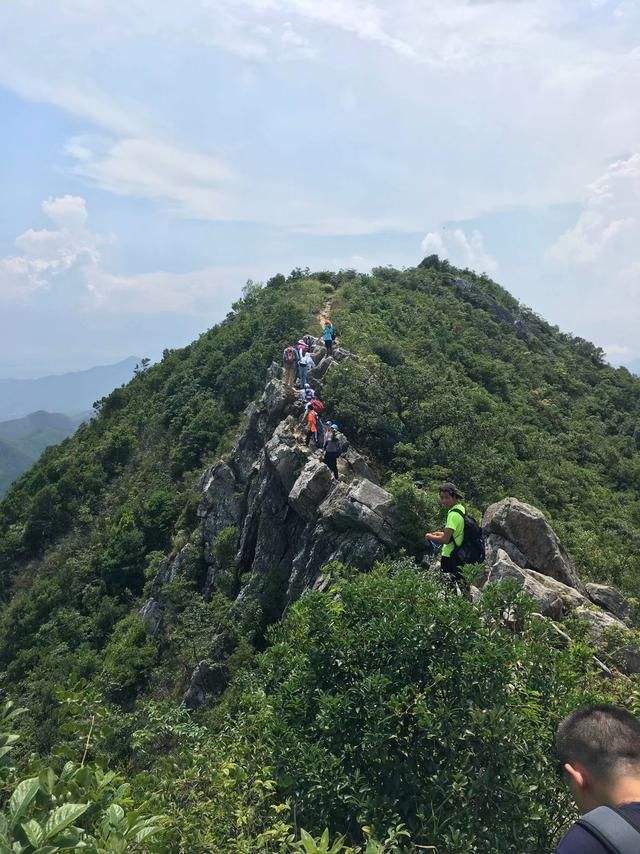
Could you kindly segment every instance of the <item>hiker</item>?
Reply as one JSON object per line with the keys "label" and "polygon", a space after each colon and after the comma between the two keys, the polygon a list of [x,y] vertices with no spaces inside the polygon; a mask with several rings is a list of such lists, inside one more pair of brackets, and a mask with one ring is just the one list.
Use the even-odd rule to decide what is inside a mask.
{"label": "hiker", "polygon": [[440,504],[448,511],[444,530],[427,533],[424,538],[431,544],[442,544],[441,561],[441,570],[450,576],[453,581],[466,585],[460,569],[461,563],[458,555],[454,555],[454,550],[462,545],[464,536],[465,506],[459,501],[464,497],[459,489],[451,481],[441,485],[439,489]]}
{"label": "hiker", "polygon": [[290,345],[288,345],[283,352],[284,380],[285,385],[292,387],[295,385],[296,377],[297,376],[298,354],[296,348]]}
{"label": "hiker", "polygon": [[300,381],[300,385],[303,390],[307,382],[307,375],[310,370],[316,366],[309,352],[307,351],[299,358],[298,365],[298,377]]}
{"label": "hiker", "polygon": [[331,423],[326,426],[324,437],[324,452],[323,461],[333,474],[334,479],[339,479],[339,475],[337,465],[337,460],[342,452],[341,445],[338,434],[338,427],[336,423]]}
{"label": "hiker", "polygon": [[640,850],[640,720],[623,708],[611,705],[597,705],[576,710],[563,719],[557,730],[555,739],[557,755],[564,775],[582,816],[568,831],[556,848],[556,854],[637,854]]}
{"label": "hiker", "polygon": [[308,430],[305,440],[305,445],[308,446],[312,438],[313,438],[316,448],[320,446],[318,431],[318,417],[314,409],[308,406],[305,417]]}
{"label": "hiker", "polygon": [[313,388],[307,383],[305,383],[303,388],[301,389],[300,394],[303,401],[306,405],[310,404],[315,398],[315,392]]}
{"label": "hiker", "polygon": [[324,326],[322,334],[322,338],[324,342],[326,349],[326,355],[332,355],[333,349],[333,345],[335,338],[335,330],[332,324],[329,320],[325,320]]}

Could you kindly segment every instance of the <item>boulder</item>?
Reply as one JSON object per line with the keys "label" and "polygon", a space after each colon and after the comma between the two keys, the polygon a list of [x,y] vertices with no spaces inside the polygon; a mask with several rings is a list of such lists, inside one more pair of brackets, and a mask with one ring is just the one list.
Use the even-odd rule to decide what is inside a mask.
{"label": "boulder", "polygon": [[293,559],[286,597],[287,604],[292,603],[306,591],[313,588],[321,573],[322,568],[332,561],[337,561],[351,566],[362,571],[367,571],[383,556],[384,546],[374,534],[366,530],[360,531],[350,529],[342,531],[336,529],[325,520],[321,520],[317,525],[311,522],[299,537],[298,549]]}
{"label": "boulder", "polygon": [[298,514],[308,521],[315,519],[318,513],[319,505],[323,502],[333,485],[333,477],[328,467],[318,459],[310,459],[300,474],[291,489],[288,497],[289,503]]}
{"label": "boulder", "polygon": [[277,473],[286,492],[289,493],[301,470],[313,452],[300,443],[295,432],[296,427],[294,418],[289,417],[278,426],[265,446],[266,457]]}
{"label": "boulder", "polygon": [[227,667],[223,664],[213,664],[203,659],[195,668],[190,679],[189,685],[183,699],[184,706],[191,710],[202,708],[206,703],[209,695],[217,696],[223,691],[229,681],[229,673]]}
{"label": "boulder", "polygon": [[631,607],[629,603],[621,593],[615,587],[607,585],[595,583],[587,583],[586,588],[588,595],[592,602],[603,608],[621,620],[624,621],[628,620],[631,612]]}
{"label": "boulder", "polygon": [[538,509],[515,498],[507,498],[490,506],[485,512],[483,519],[483,528],[486,535],[498,535],[513,544],[526,559],[526,566],[576,589],[584,595],[586,591],[570,558],[560,543],[555,533],[543,515]]}
{"label": "boulder", "polygon": [[139,615],[145,626],[147,633],[152,637],[158,634],[162,621],[162,608],[159,602],[154,598],[149,598],[139,610]]}
{"label": "boulder", "polygon": [[527,558],[515,545],[501,536],[491,533],[492,534],[485,533],[485,543],[486,561],[489,566],[495,561],[498,549],[504,550],[516,565],[523,567],[527,567]]}
{"label": "boulder", "polygon": [[[592,610],[587,607],[580,607],[573,612],[574,616],[587,624],[589,636],[592,642],[597,648],[604,649],[609,653],[616,665],[625,673],[629,675],[640,673],[640,648],[636,643],[634,636],[622,621],[602,610]],[[612,630],[616,630],[617,636],[614,643],[608,641],[606,634]]]}
{"label": "boulder", "polygon": [[313,379],[322,379],[329,369],[331,365],[336,363],[331,356],[324,355],[315,367],[311,370],[310,375]]}
{"label": "boulder", "polygon": [[558,593],[545,586],[527,570],[517,566],[510,558],[506,552],[500,549],[497,553],[496,559],[489,571],[485,587],[506,580],[513,580],[520,586],[524,593],[533,599],[542,615],[554,619],[560,619],[563,609],[563,603]]}
{"label": "boulder", "polygon": [[368,480],[379,486],[379,481],[377,476],[373,470],[365,457],[350,446],[347,451],[343,454],[341,458],[346,464],[352,475],[358,477]]}
{"label": "boulder", "polygon": [[225,461],[220,461],[206,471],[200,483],[203,495],[197,513],[203,520],[204,559],[209,564],[213,562],[213,546],[218,535],[224,528],[240,524],[243,506],[242,485],[237,481],[234,473],[229,465]]}
{"label": "boulder", "polygon": [[628,631],[624,623],[613,616],[601,610],[592,609],[587,606],[583,606],[573,611],[573,616],[587,624],[591,640],[596,644],[600,642],[607,631],[613,629]]}
{"label": "boulder", "polygon": [[548,589],[562,600],[563,608],[563,615],[579,607],[583,607],[589,604],[589,600],[575,589],[535,570],[525,570],[530,577]]}
{"label": "boulder", "polygon": [[319,515],[339,530],[354,529],[369,530],[386,545],[397,545],[402,541],[399,532],[399,520],[392,495],[367,479],[357,478],[350,484],[338,483],[319,508]]}
{"label": "boulder", "polygon": [[347,350],[341,347],[333,347],[333,356],[335,360],[339,362],[349,359],[354,359],[358,358],[354,354]]}

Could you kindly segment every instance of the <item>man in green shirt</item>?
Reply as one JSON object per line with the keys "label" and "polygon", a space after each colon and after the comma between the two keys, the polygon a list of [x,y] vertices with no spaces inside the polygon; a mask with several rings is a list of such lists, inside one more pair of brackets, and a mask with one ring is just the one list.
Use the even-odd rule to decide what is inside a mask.
{"label": "man in green shirt", "polygon": [[465,507],[460,500],[464,497],[458,488],[452,482],[446,482],[440,486],[439,491],[440,502],[447,511],[447,516],[444,531],[429,532],[424,536],[428,542],[442,545],[441,564],[442,571],[450,575],[453,581],[464,583],[464,579],[460,570],[460,564],[454,552],[462,545],[464,534],[464,523]]}

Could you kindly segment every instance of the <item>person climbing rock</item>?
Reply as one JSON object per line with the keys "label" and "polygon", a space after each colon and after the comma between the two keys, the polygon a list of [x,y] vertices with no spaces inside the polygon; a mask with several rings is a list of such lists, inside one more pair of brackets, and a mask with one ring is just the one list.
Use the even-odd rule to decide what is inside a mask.
{"label": "person climbing rock", "polygon": [[342,452],[338,432],[337,424],[333,423],[327,425],[325,432],[324,443],[324,452],[323,461],[333,474],[334,479],[339,479],[339,475],[337,465],[337,461]]}
{"label": "person climbing rock", "polygon": [[452,581],[466,588],[466,583],[460,569],[460,558],[453,552],[462,545],[464,536],[465,506],[459,501],[464,497],[458,488],[452,482],[442,483],[439,489],[440,502],[447,511],[445,526],[443,531],[428,532],[425,536],[427,542],[442,545],[441,562],[441,571],[450,576]]}
{"label": "person climbing rock", "polygon": [[313,439],[316,448],[320,446],[318,431],[318,418],[316,413],[312,408],[308,407],[306,413],[305,418],[307,425],[307,435],[305,439],[305,444],[308,446],[311,440]]}
{"label": "person climbing rock", "polygon": [[333,349],[333,345],[335,338],[335,330],[332,324],[329,320],[325,320],[324,326],[322,334],[322,338],[324,342],[326,350],[327,355],[332,355]]}
{"label": "person climbing rock", "polygon": [[308,405],[315,399],[315,392],[313,388],[306,382],[303,387],[300,391],[300,395],[304,403]]}
{"label": "person climbing rock", "polygon": [[294,387],[297,375],[298,355],[297,350],[292,345],[288,345],[283,352],[284,381],[285,385]]}
{"label": "person climbing rock", "polygon": [[298,360],[298,376],[301,388],[304,388],[307,383],[307,375],[310,370],[316,366],[309,352],[305,352]]}
{"label": "person climbing rock", "polygon": [[624,708],[611,705],[599,705],[575,710],[561,721],[556,733],[556,750],[563,774],[582,815],[561,840],[556,849],[556,854],[605,854],[612,852],[619,854],[631,854],[640,852],[640,721]]}

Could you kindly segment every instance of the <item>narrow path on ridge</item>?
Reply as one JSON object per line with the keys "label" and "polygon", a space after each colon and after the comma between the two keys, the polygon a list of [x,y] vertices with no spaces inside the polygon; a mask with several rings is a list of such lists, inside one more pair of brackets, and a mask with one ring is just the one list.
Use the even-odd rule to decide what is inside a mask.
{"label": "narrow path on ridge", "polygon": [[328,299],[323,308],[319,312],[316,317],[322,328],[326,321],[331,322],[331,317],[330,319],[332,304],[332,300]]}

